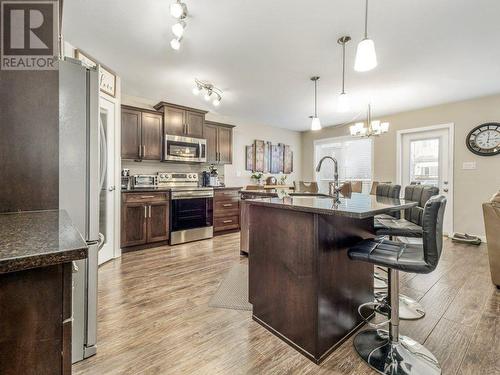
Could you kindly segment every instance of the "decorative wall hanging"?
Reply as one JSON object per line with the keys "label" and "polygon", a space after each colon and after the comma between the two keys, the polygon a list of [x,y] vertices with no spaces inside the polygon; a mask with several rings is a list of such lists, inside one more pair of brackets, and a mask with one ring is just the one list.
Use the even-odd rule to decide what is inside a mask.
{"label": "decorative wall hanging", "polygon": [[254,144],[245,148],[246,156],[246,170],[254,172],[278,174],[280,173],[284,173],[288,174],[293,172],[293,151],[291,150],[291,146],[280,143],[272,145],[272,143],[261,140],[255,140]]}

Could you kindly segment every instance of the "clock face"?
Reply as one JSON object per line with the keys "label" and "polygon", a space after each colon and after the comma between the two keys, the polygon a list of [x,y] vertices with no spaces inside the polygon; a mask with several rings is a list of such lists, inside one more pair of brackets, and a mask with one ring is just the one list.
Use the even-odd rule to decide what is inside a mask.
{"label": "clock face", "polygon": [[466,141],[467,146],[471,152],[481,156],[492,156],[500,153],[500,123],[485,123],[474,128],[468,135]]}

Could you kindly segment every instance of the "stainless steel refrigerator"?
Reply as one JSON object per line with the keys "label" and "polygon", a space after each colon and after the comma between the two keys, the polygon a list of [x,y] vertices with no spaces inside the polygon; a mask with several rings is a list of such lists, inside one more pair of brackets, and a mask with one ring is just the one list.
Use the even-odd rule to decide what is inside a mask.
{"label": "stainless steel refrigerator", "polygon": [[59,65],[59,115],[60,119],[59,134],[59,207],[67,211],[73,222],[89,245],[88,259],[74,262],[73,272],[73,309],[72,354],[73,363],[96,354],[97,314],[97,284],[99,235],[99,207],[100,179],[99,95],[98,74],[96,70],[84,67],[79,60],[67,58]]}

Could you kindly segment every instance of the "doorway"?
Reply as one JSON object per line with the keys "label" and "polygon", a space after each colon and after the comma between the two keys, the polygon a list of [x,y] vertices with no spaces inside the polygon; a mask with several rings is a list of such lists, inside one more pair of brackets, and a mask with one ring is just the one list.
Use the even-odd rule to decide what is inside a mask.
{"label": "doorway", "polygon": [[453,124],[445,124],[430,127],[410,129],[399,131],[397,137],[397,179],[399,184],[404,187],[413,183],[431,185],[435,186],[439,188],[439,193],[447,198],[447,203],[444,221],[443,232],[448,235],[453,234]]}
{"label": "doorway", "polygon": [[109,260],[114,258],[115,241],[114,230],[115,220],[114,216],[115,210],[115,201],[114,196],[116,187],[115,180],[115,162],[114,164],[115,152],[114,142],[115,136],[114,132],[115,126],[115,103],[112,102],[101,96],[99,102],[100,108],[99,119],[100,171],[100,196],[99,219],[99,231],[102,236],[98,259],[99,265]]}

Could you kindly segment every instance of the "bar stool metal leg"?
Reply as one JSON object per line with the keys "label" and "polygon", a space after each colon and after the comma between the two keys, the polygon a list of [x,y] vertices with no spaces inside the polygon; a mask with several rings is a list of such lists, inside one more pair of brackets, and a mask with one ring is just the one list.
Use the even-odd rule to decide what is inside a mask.
{"label": "bar stool metal leg", "polygon": [[364,331],[356,335],[354,339],[354,347],[363,360],[375,370],[381,374],[394,375],[437,375],[441,374],[441,369],[435,356],[419,343],[406,336],[399,335],[399,275],[397,270],[390,269],[388,281],[389,285],[389,305],[391,306],[389,328],[388,336],[376,330],[370,330]]}

